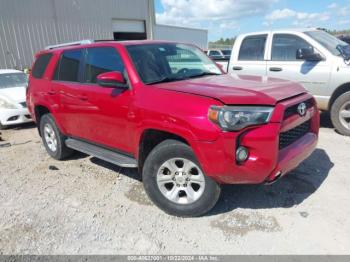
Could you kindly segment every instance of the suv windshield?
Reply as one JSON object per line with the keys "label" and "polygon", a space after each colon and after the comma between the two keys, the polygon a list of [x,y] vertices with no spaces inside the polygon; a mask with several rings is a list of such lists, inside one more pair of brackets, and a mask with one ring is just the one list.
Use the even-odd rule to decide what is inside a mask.
{"label": "suv windshield", "polygon": [[6,73],[4,74],[0,74],[0,89],[10,88],[17,87],[25,87],[27,84],[27,75],[24,73]]}
{"label": "suv windshield", "polygon": [[220,69],[199,49],[189,45],[184,44],[166,43],[159,43],[155,44],[131,45],[126,47],[140,77],[145,84],[148,84],[164,82],[177,81],[197,77],[201,77],[207,75],[217,75],[221,74]]}
{"label": "suv windshield", "polygon": [[333,55],[337,55],[337,56],[341,55],[341,52],[339,50],[339,46],[344,47],[348,45],[347,43],[323,31],[309,31],[304,33],[309,36],[318,42],[324,47],[330,51]]}

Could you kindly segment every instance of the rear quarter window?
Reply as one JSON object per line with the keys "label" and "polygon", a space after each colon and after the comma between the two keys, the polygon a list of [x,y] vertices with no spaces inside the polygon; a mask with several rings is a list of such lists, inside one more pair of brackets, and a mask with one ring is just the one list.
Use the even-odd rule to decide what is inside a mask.
{"label": "rear quarter window", "polygon": [[52,53],[45,53],[47,54],[43,54],[38,57],[35,62],[32,71],[32,76],[35,78],[41,79],[44,74],[47,67],[52,57]]}

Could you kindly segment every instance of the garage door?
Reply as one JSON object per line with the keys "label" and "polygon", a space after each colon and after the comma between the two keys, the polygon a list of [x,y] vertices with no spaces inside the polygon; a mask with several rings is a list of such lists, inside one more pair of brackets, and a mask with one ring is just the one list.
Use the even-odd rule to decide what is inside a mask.
{"label": "garage door", "polygon": [[145,27],[145,21],[143,20],[128,20],[114,19],[113,22],[113,31],[114,39],[117,40],[142,40],[147,38],[147,35]]}

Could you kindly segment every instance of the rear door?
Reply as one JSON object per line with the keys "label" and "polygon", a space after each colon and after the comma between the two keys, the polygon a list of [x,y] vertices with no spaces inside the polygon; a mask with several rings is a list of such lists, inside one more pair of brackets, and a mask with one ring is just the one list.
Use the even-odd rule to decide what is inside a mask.
{"label": "rear door", "polygon": [[52,91],[58,99],[56,114],[57,119],[66,133],[66,134],[79,137],[81,133],[80,124],[81,113],[88,104],[85,99],[81,94],[81,90],[82,86],[81,81],[82,60],[84,52],[84,49],[74,49],[68,50],[62,52],[54,73],[52,84]]}
{"label": "rear door", "polygon": [[244,75],[249,75],[266,76],[266,66],[267,44],[267,34],[261,34],[257,35],[251,35],[244,37],[241,41],[241,43],[237,43],[239,47],[239,50],[235,50],[231,56],[229,67],[229,72]]}
{"label": "rear door", "polygon": [[307,90],[313,94],[319,94],[327,90],[330,78],[331,66],[330,62],[325,59],[322,61],[312,61],[298,60],[296,56],[298,49],[304,48],[312,50],[316,53],[322,54],[320,52],[304,39],[297,35],[292,34],[274,33],[272,40],[272,47],[269,61],[267,63],[267,72],[268,76],[290,80],[298,82],[304,86]]}

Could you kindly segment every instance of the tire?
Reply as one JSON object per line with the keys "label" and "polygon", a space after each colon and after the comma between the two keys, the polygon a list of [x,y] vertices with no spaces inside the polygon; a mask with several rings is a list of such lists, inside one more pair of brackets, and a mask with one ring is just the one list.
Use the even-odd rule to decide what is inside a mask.
{"label": "tire", "polygon": [[7,126],[2,125],[0,121],[0,130],[4,130],[7,129]]}
{"label": "tire", "polygon": [[338,97],[334,102],[331,108],[331,120],[335,128],[339,133],[343,135],[350,136],[350,92],[346,92]]}
{"label": "tire", "polygon": [[66,158],[72,154],[73,150],[67,147],[65,144],[66,137],[61,133],[56,124],[51,114],[44,114],[40,119],[40,132],[42,139],[43,143],[48,154],[53,158],[57,160],[62,160]]}
{"label": "tire", "polygon": [[[156,146],[150,153],[146,159],[142,173],[142,177],[145,191],[153,203],[168,214],[183,217],[194,217],[202,215],[206,213],[214,207],[219,198],[221,190],[220,185],[212,179],[204,174],[191,148],[187,145],[181,142],[174,140],[165,140]],[[165,193],[172,197],[166,197]],[[161,182],[160,179],[166,179]]]}

